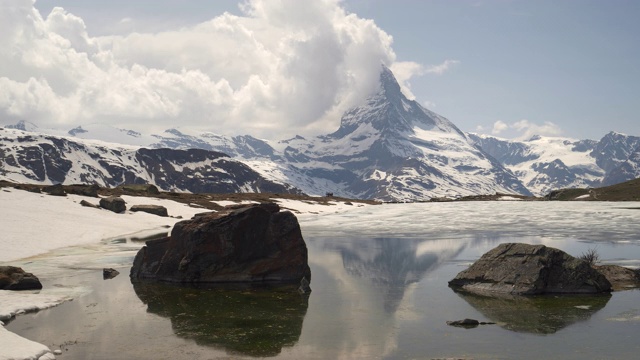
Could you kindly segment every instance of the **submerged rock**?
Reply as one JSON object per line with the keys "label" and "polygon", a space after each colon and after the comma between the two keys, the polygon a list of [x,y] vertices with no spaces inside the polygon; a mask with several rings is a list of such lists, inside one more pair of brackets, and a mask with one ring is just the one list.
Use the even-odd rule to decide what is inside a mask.
{"label": "submerged rock", "polygon": [[191,219],[179,222],[175,225],[169,237],[157,240],[147,241],[145,246],[136,255],[130,275],[132,280],[146,280],[183,283],[263,282],[284,282],[299,283],[303,277],[310,278],[307,249],[296,217],[289,211],[281,212],[277,204],[253,204],[237,209],[229,209],[225,211],[202,214]]}
{"label": "submerged rock", "polygon": [[489,251],[467,269],[459,273],[454,279],[449,282],[450,287],[481,294],[489,294],[494,293],[518,295],[528,295],[554,293],[598,293],[611,291],[612,287],[610,282],[601,274],[590,266],[588,262],[574,257],[560,250],[540,245],[532,245],[517,243],[505,243]]}
{"label": "submerged rock", "polygon": [[480,325],[493,325],[496,323],[492,322],[481,322],[477,320],[473,319],[466,318],[462,320],[449,321],[445,322],[450,326],[468,328],[474,328]]}
{"label": "submerged rock", "polygon": [[42,289],[42,285],[38,278],[34,275],[26,272],[20,267],[8,266],[0,266],[0,290],[37,290]]}

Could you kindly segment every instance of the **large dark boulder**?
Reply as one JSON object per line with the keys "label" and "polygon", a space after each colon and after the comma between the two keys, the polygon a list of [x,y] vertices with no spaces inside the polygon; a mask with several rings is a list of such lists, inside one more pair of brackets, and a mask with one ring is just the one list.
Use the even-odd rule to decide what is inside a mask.
{"label": "large dark boulder", "polygon": [[134,212],[141,211],[139,212],[144,212],[163,217],[167,217],[168,215],[168,211],[166,207],[158,205],[133,205],[130,209],[130,211]]}
{"label": "large dark boulder", "polygon": [[133,280],[147,280],[182,283],[260,282],[300,282],[303,277],[310,279],[307,250],[297,219],[292,213],[287,211],[281,212],[277,204],[253,204],[242,208],[202,214],[191,219],[179,222],[174,227],[169,237],[163,239],[147,241],[145,246],[136,255],[130,275]]}
{"label": "large dark boulder", "polygon": [[552,293],[598,293],[611,291],[612,287],[610,282],[600,273],[591,267],[588,262],[574,257],[560,250],[540,245],[532,245],[517,243],[505,243],[489,251],[467,269],[459,273],[454,279],[449,282],[449,286],[462,290],[482,294],[489,294],[494,293],[518,295],[528,295]]}
{"label": "large dark boulder", "polygon": [[42,285],[37,277],[30,273],[25,272],[22,268],[11,266],[0,266],[0,290],[35,290],[42,289]]}
{"label": "large dark boulder", "polygon": [[120,213],[126,211],[126,205],[125,201],[121,198],[116,196],[110,196],[105,198],[101,198],[99,203],[102,208],[109,210],[116,213]]}

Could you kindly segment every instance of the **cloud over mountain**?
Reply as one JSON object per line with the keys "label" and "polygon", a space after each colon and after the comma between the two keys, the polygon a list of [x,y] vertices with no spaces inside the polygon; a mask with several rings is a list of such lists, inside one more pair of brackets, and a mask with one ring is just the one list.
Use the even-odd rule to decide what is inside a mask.
{"label": "cloud over mountain", "polygon": [[[341,114],[377,89],[380,64],[400,64],[392,48],[392,37],[379,28],[374,22],[346,12],[337,0],[305,2],[293,0],[273,1],[255,0],[242,4],[243,16],[225,13],[208,21],[191,26],[154,33],[130,33],[126,35],[91,37],[82,18],[56,7],[45,18],[34,6],[33,0],[5,0],[0,6],[0,116],[6,122],[24,119],[37,123],[42,127],[69,127],[89,123],[107,123],[117,126],[154,131],[181,125],[223,133],[249,133],[256,136],[270,137],[301,133],[314,133],[337,127]],[[402,75],[404,82],[422,71],[420,65]]]}

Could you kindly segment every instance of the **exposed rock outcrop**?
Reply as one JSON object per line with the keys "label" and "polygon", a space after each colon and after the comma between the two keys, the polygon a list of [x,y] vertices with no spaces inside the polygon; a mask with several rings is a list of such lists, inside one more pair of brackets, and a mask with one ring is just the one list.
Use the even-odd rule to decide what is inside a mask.
{"label": "exposed rock outcrop", "polygon": [[124,184],[126,185],[121,185],[117,188],[124,190],[122,191],[140,194],[155,195],[159,194],[159,189],[155,185],[149,184]]}
{"label": "exposed rock outcrop", "polygon": [[121,198],[116,196],[110,196],[105,198],[100,199],[100,207],[111,211],[116,213],[120,213],[126,211],[126,205],[125,201]]}
{"label": "exposed rock outcrop", "polygon": [[0,290],[35,290],[42,289],[42,285],[37,277],[30,273],[25,272],[22,268],[11,266],[0,266]]}
{"label": "exposed rock outcrop", "polygon": [[85,200],[81,200],[80,205],[86,207],[95,208],[100,209],[100,206],[97,205]]}
{"label": "exposed rock outcrop", "polygon": [[130,211],[134,212],[141,211],[139,212],[144,212],[163,217],[167,217],[168,216],[168,212],[166,207],[158,205],[133,205],[130,209]]}
{"label": "exposed rock outcrop", "polygon": [[98,192],[100,188],[97,184],[86,185],[79,184],[77,185],[73,185],[65,186],[66,193],[90,197],[98,198]]}
{"label": "exposed rock outcrop", "polygon": [[42,191],[50,195],[57,196],[66,196],[67,194],[62,185],[60,184],[50,186],[42,188]]}
{"label": "exposed rock outcrop", "polygon": [[116,270],[112,268],[104,268],[103,271],[103,279],[105,280],[112,279],[119,275],[119,271]]}
{"label": "exposed rock outcrop", "polygon": [[593,267],[600,273],[603,274],[612,285],[613,290],[622,290],[636,288],[640,288],[640,270],[635,270],[616,265],[598,265]]}
{"label": "exposed rock outcrop", "polygon": [[130,275],[133,280],[146,280],[183,283],[259,282],[300,282],[303,277],[310,278],[307,249],[296,217],[289,211],[280,212],[278,204],[250,204],[239,209],[203,214],[176,224],[169,237],[157,240],[147,241],[145,246],[136,255]]}
{"label": "exposed rock outcrop", "polygon": [[482,294],[496,293],[518,295],[528,295],[554,293],[598,293],[611,291],[612,287],[610,282],[601,274],[590,266],[588,262],[574,257],[560,250],[540,245],[532,245],[517,243],[504,243],[486,253],[477,261],[467,269],[459,273],[454,279],[449,282],[449,286],[466,291]]}

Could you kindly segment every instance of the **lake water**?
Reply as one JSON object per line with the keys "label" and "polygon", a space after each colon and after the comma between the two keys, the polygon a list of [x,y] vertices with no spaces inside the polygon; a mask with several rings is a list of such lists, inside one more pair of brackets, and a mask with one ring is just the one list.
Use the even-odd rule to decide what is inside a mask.
{"label": "lake water", "polygon": [[[304,297],[289,289],[185,288],[165,285],[131,284],[128,277],[129,265],[141,244],[130,239],[112,239],[94,247],[65,249],[32,261],[49,275],[42,279],[45,287],[92,289],[84,295],[49,310],[17,317],[6,328],[20,335],[64,352],[60,359],[203,359],[268,357],[294,359],[422,359],[447,358],[500,359],[635,359],[640,349],[636,334],[640,333],[640,290],[629,290],[602,296],[537,297],[522,299],[477,297],[455,293],[446,283],[485,252],[503,242],[543,243],[577,255],[595,247],[604,262],[636,267],[640,265],[640,215],[639,204],[588,203],[584,204],[493,203],[384,205],[321,218],[302,216],[303,234],[308,244],[313,293]],[[497,323],[469,329],[447,326],[446,321],[468,318]],[[101,268],[107,266],[117,267],[122,273],[112,280],[102,280]]]}

